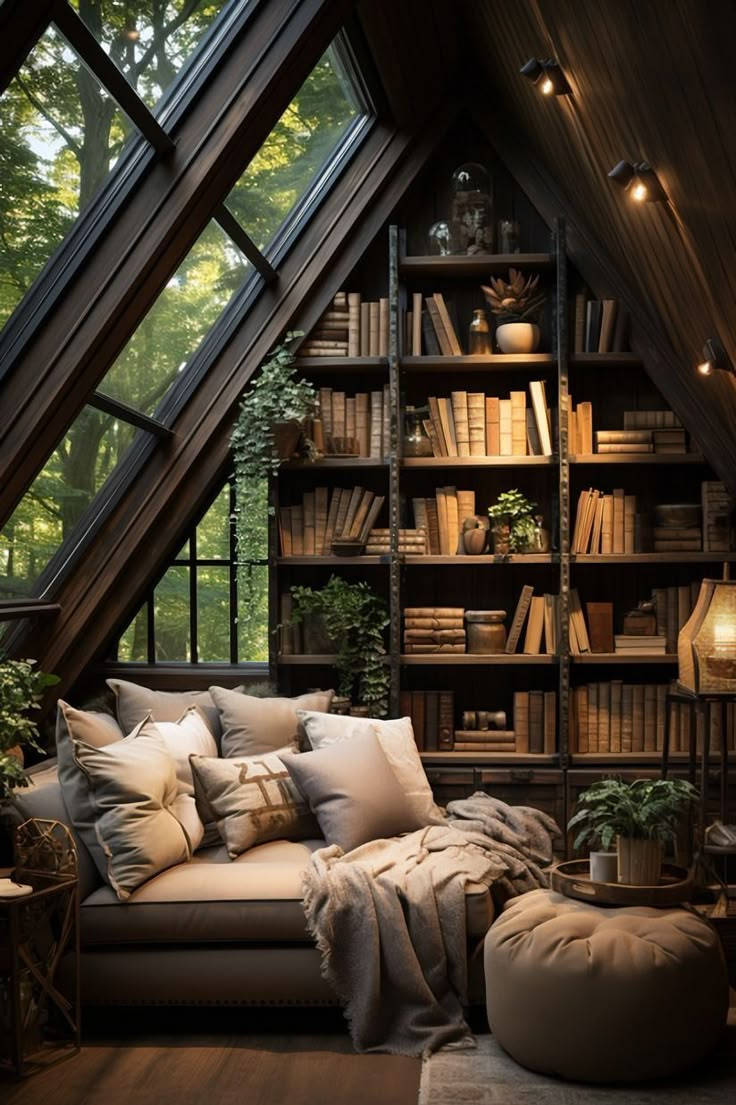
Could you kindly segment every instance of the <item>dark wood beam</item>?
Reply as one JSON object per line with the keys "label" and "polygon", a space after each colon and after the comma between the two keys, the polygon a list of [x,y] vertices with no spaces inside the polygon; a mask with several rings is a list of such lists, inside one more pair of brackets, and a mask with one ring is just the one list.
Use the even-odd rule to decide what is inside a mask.
{"label": "dark wood beam", "polygon": [[34,3],[30,3],[26,0],[5,0],[0,9],[0,40],[2,47],[0,54],[0,95],[4,92],[27,55],[45,30],[51,18],[52,10],[55,0],[38,0]]}
{"label": "dark wood beam", "polygon": [[60,613],[61,609],[60,604],[40,599],[38,600],[0,600],[0,621],[5,621],[30,618],[47,617],[54,616]]}
{"label": "dark wood beam", "polygon": [[263,276],[268,284],[277,279],[278,275],[239,223],[224,204],[215,211],[214,216],[219,225],[232,239],[246,257]]}
{"label": "dark wood beam", "polygon": [[94,392],[89,400],[89,405],[103,412],[126,421],[135,426],[162,438],[168,438],[172,436],[173,431],[155,418],[150,417],[137,410],[129,405],[113,399],[99,392]]}

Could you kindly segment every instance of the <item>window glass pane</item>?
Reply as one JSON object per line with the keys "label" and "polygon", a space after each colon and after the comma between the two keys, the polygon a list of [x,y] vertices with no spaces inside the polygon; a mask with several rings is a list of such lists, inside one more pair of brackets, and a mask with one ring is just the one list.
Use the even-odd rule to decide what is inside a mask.
{"label": "window glass pane", "polygon": [[213,220],[207,226],[99,386],[100,392],[148,414],[152,414],[237,289],[242,285],[251,269],[251,265]]}
{"label": "window glass pane", "polygon": [[58,548],[72,535],[80,518],[126,453],[138,431],[129,424],[87,406],[83,409],[28,490],[0,534],[0,598],[33,593],[36,580]]}
{"label": "window glass pane", "polygon": [[202,566],[197,569],[197,600],[198,612],[197,635],[198,657],[199,662],[217,661],[230,662],[230,632],[229,567]]}
{"label": "window glass pane", "polygon": [[182,566],[177,566],[168,569],[154,592],[154,613],[155,657],[157,661],[191,661],[190,636],[189,568]]}
{"label": "window glass pane", "polygon": [[153,108],[228,0],[121,0],[70,0],[71,5],[80,15],[94,36],[148,106]]}
{"label": "window glass pane", "polygon": [[2,177],[0,199],[0,327],[4,324],[76,219],[105,181],[123,146],[131,125],[53,26],[48,28],[0,99],[0,170]]}
{"label": "window glass pane", "polygon": [[145,603],[119,640],[117,654],[117,660],[121,662],[146,662],[148,658],[148,636],[147,607]]}
{"label": "window glass pane", "polygon": [[188,560],[190,556],[190,548],[189,541],[187,541],[179,553],[175,558],[175,560]]}
{"label": "window glass pane", "polygon": [[239,581],[243,579],[246,573],[250,575],[249,589],[251,596],[246,604],[239,594],[238,633],[238,658],[240,662],[249,661],[268,661],[268,569],[266,565],[257,565],[247,566],[241,565],[239,571]]}
{"label": "window glass pane", "polygon": [[197,560],[218,559],[230,559],[230,490],[228,484],[222,490],[197,527]]}
{"label": "window glass pane", "polygon": [[322,57],[226,200],[226,204],[259,248],[263,248],[275,234],[289,213],[306,192],[321,167],[333,152],[351,123],[362,111],[347,79],[335,48],[331,46]]}

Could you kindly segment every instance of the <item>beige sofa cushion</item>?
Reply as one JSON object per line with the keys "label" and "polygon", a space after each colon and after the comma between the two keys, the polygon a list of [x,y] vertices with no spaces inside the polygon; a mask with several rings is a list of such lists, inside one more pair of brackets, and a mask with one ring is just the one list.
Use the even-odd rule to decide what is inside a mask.
{"label": "beige sofa cushion", "polygon": [[[177,722],[188,708],[195,705],[200,707],[215,738],[219,740],[221,733],[219,716],[209,691],[169,692],[154,690],[132,682],[116,679],[107,679],[107,684],[115,695],[116,708],[119,725],[126,734],[149,716],[155,721]],[[234,694],[242,694],[244,687],[239,687],[227,693]]]}
{"label": "beige sofa cushion", "polygon": [[411,719],[407,717],[389,720],[369,719],[314,712],[298,709],[297,714],[305,728],[312,749],[316,750],[369,733],[374,732],[417,818],[425,825],[445,823],[445,819],[436,804],[417,749]]}
{"label": "beige sofa cushion", "polygon": [[222,729],[221,747],[223,757],[252,756],[276,751],[290,746],[297,747],[305,738],[305,733],[296,713],[297,709],[324,711],[329,710],[334,690],[312,692],[293,698],[278,697],[270,698],[258,698],[211,686],[210,692],[219,712]]}
{"label": "beige sofa cushion", "polygon": [[258,756],[221,759],[194,755],[190,757],[200,815],[204,818],[212,816],[232,858],[257,844],[276,839],[299,840],[319,835],[319,826],[280,758],[275,752]]}

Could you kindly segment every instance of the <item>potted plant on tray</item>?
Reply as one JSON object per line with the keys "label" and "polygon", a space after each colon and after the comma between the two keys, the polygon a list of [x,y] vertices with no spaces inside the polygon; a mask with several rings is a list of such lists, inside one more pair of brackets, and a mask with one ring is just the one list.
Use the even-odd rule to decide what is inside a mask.
{"label": "potted plant on tray", "polygon": [[511,552],[525,552],[532,546],[535,531],[534,512],[536,504],[530,501],[516,488],[500,494],[494,504],[488,509],[491,525],[494,553],[498,555],[505,555]]}
{"label": "potted plant on tray", "polygon": [[387,713],[390,681],[383,632],[389,621],[388,611],[384,600],[375,594],[365,582],[350,583],[340,577],[332,576],[322,589],[298,586],[292,587],[293,606],[290,624],[307,623],[315,619],[321,621],[324,631],[336,654],[334,663],[338,678],[337,694],[352,699],[368,709],[369,716],[382,717]]}
{"label": "potted plant on tray", "polygon": [[633,885],[657,885],[660,876],[663,842],[676,838],[679,822],[697,800],[698,792],[688,781],[676,779],[638,779],[628,783],[619,778],[607,778],[596,782],[580,794],[576,812],[568,823],[568,829],[578,829],[574,842],[575,849],[586,843],[599,843],[607,851],[615,840],[618,859],[618,882]]}
{"label": "potted plant on tray", "polygon": [[28,785],[28,779],[23,770],[24,757],[23,752],[25,746],[43,754],[43,750],[38,743],[38,728],[29,713],[38,707],[45,690],[59,681],[57,676],[34,669],[35,661],[27,659],[17,660],[0,659],[0,802],[9,798],[15,788]]}
{"label": "potted plant on tray", "polygon": [[496,318],[496,340],[502,353],[532,353],[537,349],[540,338],[539,318],[546,296],[538,290],[539,274],[531,275],[525,278],[519,270],[509,268],[509,281],[490,276],[490,286],[480,286],[491,309]]}

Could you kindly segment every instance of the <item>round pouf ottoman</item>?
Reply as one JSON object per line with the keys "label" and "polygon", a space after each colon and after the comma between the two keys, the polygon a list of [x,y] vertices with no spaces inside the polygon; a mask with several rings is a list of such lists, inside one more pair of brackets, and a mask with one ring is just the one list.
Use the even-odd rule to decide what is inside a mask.
{"label": "round pouf ottoman", "polygon": [[717,1043],[725,1027],[729,1000],[727,970],[717,934],[707,921],[684,908],[600,907],[546,890],[535,890],[511,900],[486,935],[484,951],[487,1008],[490,1027],[499,1044],[520,1064],[535,1071],[587,1082],[633,1081],[675,1074],[703,1056]]}

